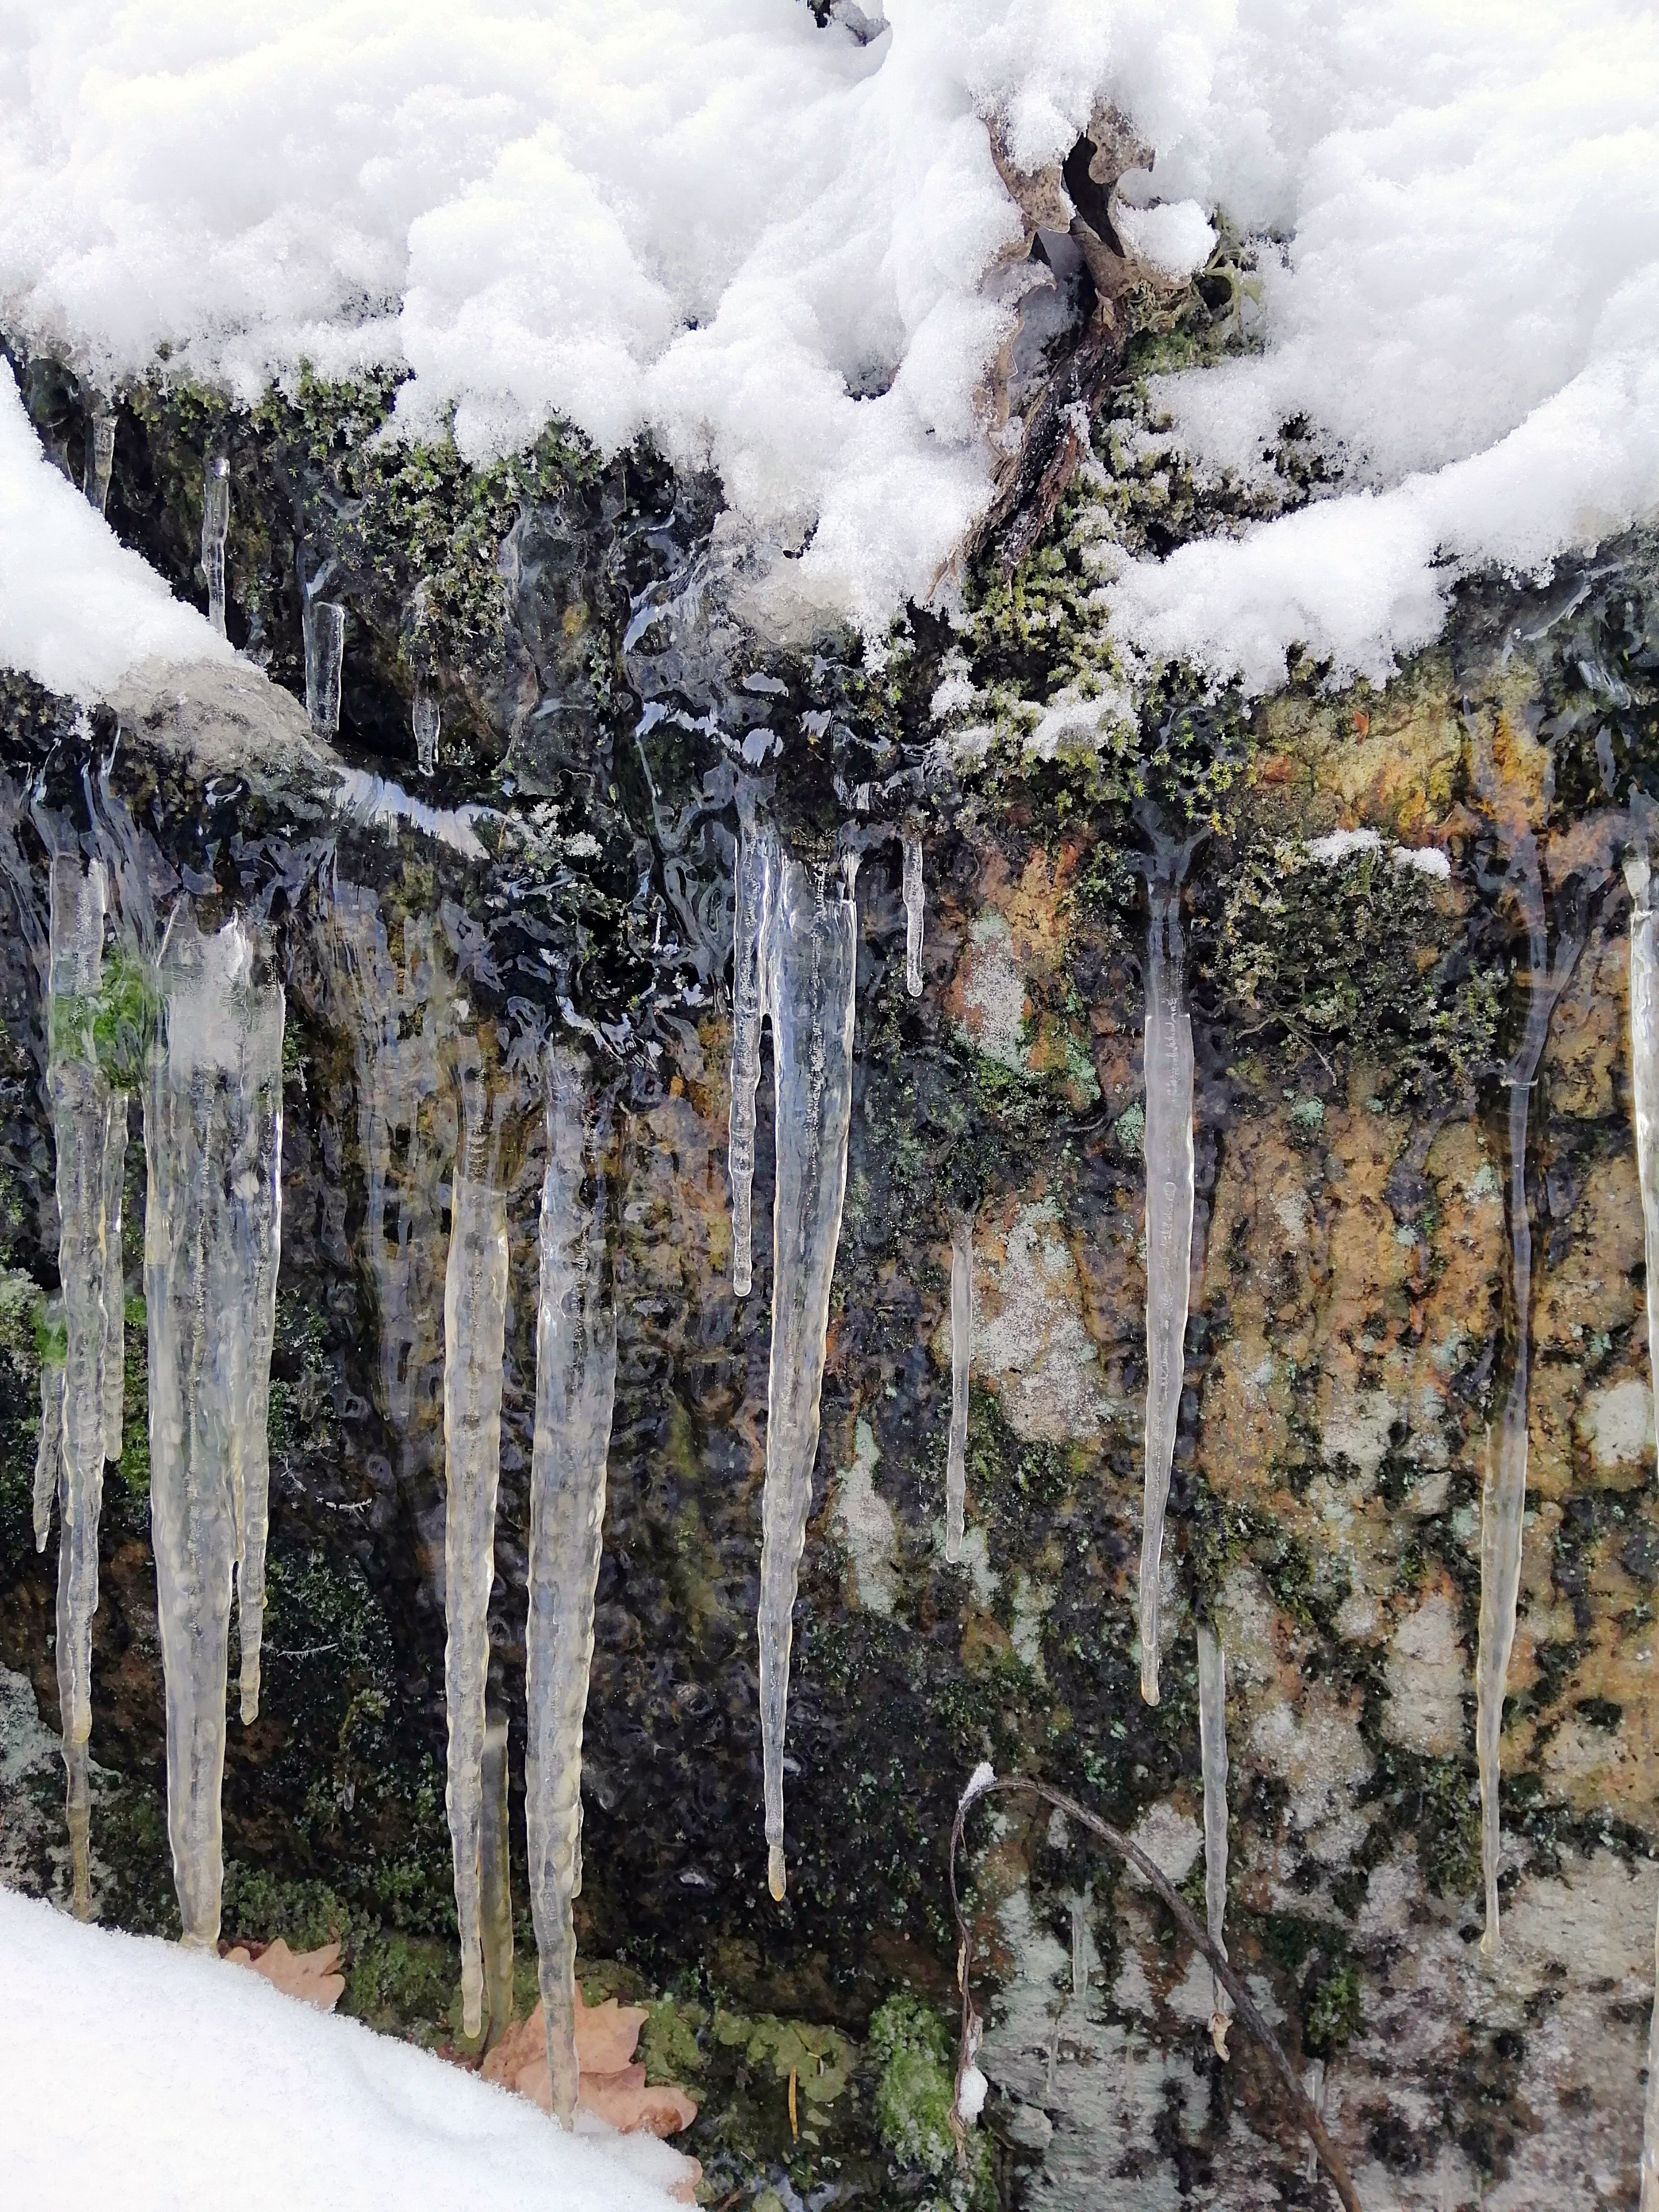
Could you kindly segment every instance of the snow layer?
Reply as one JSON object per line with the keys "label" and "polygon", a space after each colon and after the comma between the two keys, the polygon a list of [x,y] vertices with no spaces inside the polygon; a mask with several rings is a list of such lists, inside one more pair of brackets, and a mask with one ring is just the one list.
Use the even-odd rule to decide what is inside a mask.
{"label": "snow layer", "polygon": [[46,1904],[0,1888],[0,2078],[7,2085],[0,2136],[11,2212],[41,2212],[106,2201],[117,2184],[125,2212],[165,2212],[234,2197],[240,2212],[288,2212],[302,2204],[341,2212],[453,2212],[456,2205],[486,2202],[505,2212],[666,2212],[671,2201],[651,2179],[678,2163],[653,2137],[571,2137],[525,2100],[352,2021],[326,2016],[211,1957],[72,1922]]}
{"label": "snow layer", "polygon": [[[121,546],[99,514],[46,460],[27,419],[9,366],[0,359],[0,665],[25,671],[52,690],[95,698],[113,689],[137,665],[151,656],[171,660],[231,658],[230,649],[198,612],[177,600],[140,556]],[[0,57],[3,57],[4,18],[0,16]]]}
{"label": "snow layer", "polygon": [[886,23],[868,43],[792,0],[617,0],[604,9],[508,0],[293,0],[278,12],[256,0],[12,0],[0,10],[0,322],[67,348],[106,384],[143,371],[164,341],[180,364],[251,393],[304,357],[334,373],[374,359],[407,365],[402,419],[429,428],[451,409],[465,453],[495,453],[563,412],[608,447],[652,425],[672,457],[715,465],[745,537],[804,556],[771,568],[797,605],[880,623],[907,592],[923,592],[987,500],[994,453],[975,395],[1007,323],[984,281],[1021,234],[984,125],[1028,171],[1061,158],[1102,99],[1115,100],[1158,151],[1154,173],[1128,180],[1125,232],[1167,269],[1187,270],[1206,248],[1208,212],[1289,243],[1264,248],[1263,351],[1164,387],[1176,434],[1211,465],[1252,473],[1285,417],[1305,414],[1347,471],[1344,495],[1247,532],[1127,568],[1109,595],[1118,624],[1152,653],[1188,653],[1269,685],[1294,642],[1371,674],[1437,631],[1457,567],[1494,561],[1530,569],[1659,504],[1659,16],[1623,0],[1445,7],[1435,0],[888,0]]}

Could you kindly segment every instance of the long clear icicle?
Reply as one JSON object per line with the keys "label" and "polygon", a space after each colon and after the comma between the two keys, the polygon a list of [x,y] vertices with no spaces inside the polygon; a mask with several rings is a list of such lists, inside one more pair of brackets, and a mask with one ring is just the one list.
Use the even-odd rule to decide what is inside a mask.
{"label": "long clear icicle", "polygon": [[222,1875],[221,1808],[230,1600],[240,1563],[243,1646],[258,1650],[264,1510],[264,1443],[270,1338],[264,1315],[274,1297],[281,1134],[282,990],[254,981],[252,940],[238,921],[206,939],[185,907],[174,915],[161,959],[161,1025],[144,1100],[148,1185],[145,1261],[149,1327],[151,1513],[167,1699],[168,1826],[185,1945],[211,1950],[217,1943]]}
{"label": "long clear icicle", "polygon": [[[1224,1649],[1212,1629],[1200,1621],[1197,1632],[1200,1753],[1203,1795],[1206,1903],[1207,1933],[1223,1956],[1226,1956],[1224,1935],[1228,1855],[1228,1754],[1225,1721],[1225,1673]],[[1218,2057],[1227,2058],[1226,2037],[1233,2010],[1232,2000],[1219,1978],[1212,1974],[1212,2011],[1208,2027]]]}
{"label": "long clear icicle", "polygon": [[747,1296],[752,1285],[751,1201],[762,1021],[766,1011],[763,949],[769,917],[776,895],[780,852],[775,831],[745,818],[740,830],[734,890],[733,1020],[729,1127],[729,1170],[732,1189],[732,1286],[736,1296]]}
{"label": "long clear icicle", "polygon": [[447,1807],[452,1837],[462,1984],[464,2033],[475,2038],[482,2028],[483,1983],[480,1917],[480,1860],[483,1754],[489,1661],[488,1608],[494,1573],[494,1529],[498,1485],[508,1257],[507,1196],[479,1167],[487,1103],[480,1075],[466,1086],[464,1143],[453,1178],[451,1234],[446,1279],[444,1401],[447,1482],[445,1559],[447,1637],[445,1669],[448,1731]]}
{"label": "long clear icicle", "polygon": [[783,1760],[794,1601],[811,1494],[832,1279],[844,1200],[851,1108],[858,927],[854,898],[837,895],[826,869],[783,861],[766,937],[765,989],[774,1030],[776,1141],[773,1310],[758,1637],[769,1885],[775,1899],[785,1894]]}
{"label": "long clear icicle", "polygon": [[[65,1334],[59,1425],[59,1547],[56,1647],[75,1910],[84,1917],[90,1909],[88,1746],[91,1719],[91,1622],[98,1603],[98,1544],[106,1437],[106,1369],[112,1275],[118,1295],[118,1177],[112,1197],[109,1186],[117,1114],[125,1133],[125,1095],[113,1096],[97,1060],[94,1035],[94,1006],[101,980],[106,882],[100,864],[86,870],[72,850],[56,854],[52,861],[48,1019],[48,1079],[56,1151],[60,1273]],[[115,1218],[116,1252],[109,1251],[112,1204]]]}
{"label": "long clear icicle", "polygon": [[920,996],[923,988],[921,957],[923,945],[925,896],[922,848],[920,834],[906,832],[902,835],[902,891],[906,918],[906,988],[911,997]]}
{"label": "long clear icicle", "polygon": [[[1646,854],[1633,854],[1626,861],[1625,872],[1632,902],[1630,932],[1630,1066],[1638,1165],[1644,1212],[1650,1390],[1659,1393],[1659,926],[1652,902],[1650,869]],[[1650,2023],[1640,2180],[1640,2212],[1659,2212],[1659,1928],[1656,1928],[1656,2000]]]}
{"label": "long clear icicle", "polygon": [[1148,1362],[1145,1428],[1145,1481],[1139,1603],[1142,1695],[1148,1704],[1158,1703],[1162,1543],[1184,1374],[1184,1342],[1188,1311],[1194,1195],[1194,1154],[1193,1121],[1194,1056],[1190,1020],[1185,1006],[1180,883],[1155,880],[1152,884],[1144,1053],[1147,1279],[1146,1332]]}
{"label": "long clear icicle", "polygon": [[1515,1334],[1514,1361],[1494,1454],[1489,1443],[1483,1484],[1480,1534],[1480,1595],[1476,1671],[1476,1741],[1481,1809],[1485,1918],[1481,1953],[1493,1959],[1500,1948],[1498,1884],[1501,1856],[1500,1753],[1504,1698],[1516,1625],[1528,1468],[1532,1243],[1526,1183],[1530,1096],[1546,1048],[1553,1006],[1582,949],[1583,936],[1563,930],[1553,967],[1549,962],[1546,915],[1534,848],[1528,838],[1517,859],[1529,935],[1529,1001],[1522,1041],[1507,1076],[1509,1168],[1508,1210]]}
{"label": "long clear icicle", "polygon": [[527,1679],[526,1826],[531,1890],[554,2115],[572,2125],[580,2076],[575,2040],[575,1942],[571,1902],[580,1890],[582,1740],[591,1664],[616,1367],[617,1334],[605,1249],[605,1194],[600,1156],[602,1133],[595,1122],[580,1060],[560,1050],[550,1054],[546,1072],[547,1160],[541,1211],[537,1393],[532,1474]]}
{"label": "long clear icicle", "polygon": [[229,517],[229,479],[228,461],[223,456],[210,459],[204,468],[201,547],[201,560],[208,592],[210,622],[222,637],[226,634],[226,597],[225,553]]}
{"label": "long clear icicle", "polygon": [[965,1464],[972,1345],[972,1218],[963,1214],[953,1223],[951,1287],[951,1404],[947,1451],[945,1551],[947,1561],[954,1565],[961,1560],[964,1535],[966,1468]]}

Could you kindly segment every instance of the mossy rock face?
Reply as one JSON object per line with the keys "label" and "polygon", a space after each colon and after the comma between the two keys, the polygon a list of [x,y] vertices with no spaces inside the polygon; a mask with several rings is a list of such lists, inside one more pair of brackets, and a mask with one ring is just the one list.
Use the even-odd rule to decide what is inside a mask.
{"label": "mossy rock face", "polygon": [[[476,808],[481,858],[401,816],[331,818],[316,793],[226,781],[125,731],[108,788],[207,918],[257,909],[286,994],[283,1243],[270,1437],[273,1533],[260,1720],[231,1720],[225,1790],[228,1931],[300,1945],[339,1932],[349,2009],[430,2042],[451,2039],[454,1952],[443,1790],[441,1297],[455,1102],[444,1076],[372,1164],[370,1037],[419,1036],[424,1006],[464,998],[505,1097],[517,1045],[562,1029],[587,1038],[613,1087],[622,1328],[584,1774],[584,1979],[650,2005],[652,2077],[681,2080],[717,2202],[1072,2206],[1112,2188],[1219,2203],[1299,2201],[1304,2164],[1272,2074],[1237,2031],[1224,2069],[1205,2033],[1209,1983],[1133,1883],[1082,1839],[1012,1808],[974,1813],[967,1869],[987,1982],[988,2103],[964,2169],[948,2124],[956,1935],[945,1840],[980,1759],[1084,1795],[1200,1881],[1194,1622],[1222,1631],[1229,1656],[1234,1960],[1280,2017],[1291,2057],[1325,2068],[1328,2107],[1368,2199],[1582,2201],[1595,2160],[1634,2172],[1659,1802],[1644,1714],[1659,1537],[1639,1399],[1646,1381],[1641,1232],[1624,1048],[1627,905],[1616,860],[1658,792],[1653,548],[1608,548],[1543,591],[1467,589],[1443,641],[1386,685],[1336,689],[1304,666],[1274,699],[1252,704],[1172,669],[1132,695],[1095,599],[1102,544],[1161,549],[1257,511],[1145,462],[1146,375],[1227,337],[1232,279],[1134,357],[1048,534],[1013,574],[966,578],[960,629],[913,611],[883,653],[847,638],[765,647],[690,582],[709,573],[715,497],[642,451],[605,460],[551,432],[530,455],[473,473],[447,447],[380,438],[396,395],[304,381],[253,410],[161,381],[125,395],[111,520],[187,597],[194,576],[202,465],[232,461],[232,636],[302,689],[301,587],[349,609],[343,752],[412,789],[412,689],[429,678],[444,707],[435,811]],[[772,1261],[757,1235],[756,1291],[732,1297],[725,1171],[731,880],[740,776],[765,786],[798,846],[861,845],[857,1085],[823,1406],[823,1441],[797,1614],[787,1779],[790,1892],[764,1893],[754,1620]],[[1526,1009],[1528,850],[1552,944],[1569,888],[1583,943],[1530,1100],[1534,1226],[1532,1514],[1505,1747],[1512,1983],[1480,1978],[1470,1698],[1485,1443],[1510,1355],[1503,1079]],[[1163,1703],[1139,1698],[1134,1605],[1145,1386],[1141,1031],[1149,860],[1158,841],[1189,846],[1184,914],[1198,1080],[1197,1248],[1167,1553]],[[55,1559],[28,1527],[40,1350],[32,1318],[57,1285],[38,967],[21,927],[0,939],[0,1662],[55,1717]],[[169,1928],[161,1717],[143,1407],[144,1182],[129,1147],[125,1445],[107,1475],[95,1628],[94,1838],[105,1917]],[[520,1777],[538,1206],[534,1092],[515,1093],[508,1338],[490,1692]],[[0,770],[94,842],[97,777],[116,735],[0,678]],[[976,1338],[968,1439],[969,1545],[943,1558],[951,1219],[975,1217]],[[927,836],[926,990],[904,988],[898,855],[890,831],[918,817]],[[131,1073],[149,1010],[112,965],[76,1034]],[[31,1766],[9,1879],[61,1879],[49,1756]],[[32,362],[24,388],[50,447],[74,465],[82,434],[75,381]],[[1318,455],[1287,434],[1273,512],[1318,490]],[[1310,851],[1334,830],[1371,830],[1375,848],[1328,864]],[[773,1198],[768,1082],[754,1192],[763,1224]]]}

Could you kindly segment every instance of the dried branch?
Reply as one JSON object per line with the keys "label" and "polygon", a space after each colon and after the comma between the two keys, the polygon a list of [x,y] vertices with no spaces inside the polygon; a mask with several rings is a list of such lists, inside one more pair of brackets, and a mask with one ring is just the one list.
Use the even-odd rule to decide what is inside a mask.
{"label": "dried branch", "polygon": [[1241,1979],[1156,1863],[1138,1845],[1070,1796],[1024,1777],[971,1784],[957,1808],[951,1838],[949,1869],[951,1898],[959,1939],[958,1972],[962,2011],[956,2094],[951,2117],[960,2143],[966,2131],[960,2111],[964,2078],[974,2067],[983,2029],[971,1997],[972,1938],[957,1887],[957,1858],[968,1813],[982,1797],[1024,1794],[1048,1804],[1097,1837],[1118,1858],[1135,1869],[1166,1906],[1187,1940],[1206,1957],[1213,1972],[1232,1998],[1237,2019],[1261,2046],[1277,2072],[1346,2212],[1362,2212],[1360,2202],[1344,2161],[1285,2051]]}

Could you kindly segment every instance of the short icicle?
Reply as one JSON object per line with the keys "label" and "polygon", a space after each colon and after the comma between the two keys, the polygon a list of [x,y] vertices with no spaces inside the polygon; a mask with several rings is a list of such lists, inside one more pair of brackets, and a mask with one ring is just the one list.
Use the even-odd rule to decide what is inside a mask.
{"label": "short icicle", "polygon": [[1148,1358],[1145,1427],[1145,1480],[1139,1603],[1142,1696],[1148,1704],[1158,1703],[1162,1543],[1184,1375],[1184,1341],[1188,1313],[1194,1197],[1194,1057],[1191,1025],[1184,999],[1183,951],[1180,911],[1182,873],[1171,878],[1159,872],[1152,878],[1144,1053],[1147,1279],[1146,1334]]}
{"label": "short icicle", "polygon": [[422,681],[417,679],[415,689],[412,713],[412,730],[416,740],[418,771],[423,776],[429,777],[435,772],[438,742],[441,728],[441,708],[438,696]]}
{"label": "short icicle", "polygon": [[783,861],[764,951],[765,991],[774,1030],[776,1146],[773,1307],[758,1637],[769,1885],[775,1899],[785,1895],[783,1762],[794,1601],[811,1495],[831,1288],[845,1191],[851,1109],[858,924],[848,866],[848,896],[840,895],[828,867]]}
{"label": "short icicle", "polygon": [[303,619],[307,709],[313,729],[321,735],[335,735],[339,726],[345,609],[338,603],[319,599],[307,599]]}
{"label": "short icicle", "polygon": [[[110,1301],[120,1297],[118,1173],[112,1195],[108,1187],[117,1151],[125,1155],[125,1094],[112,1093],[96,1053],[94,1014],[102,978],[106,879],[100,863],[85,869],[76,852],[55,853],[51,867],[47,1085],[52,1109],[64,1336],[55,1471],[37,1462],[36,1540],[45,1534],[40,1476],[57,1475],[60,1525],[56,1648],[75,1911],[84,1918],[90,1911],[88,1742],[91,1721],[91,1625],[98,1603],[99,1534],[106,1443]],[[117,1249],[109,1249],[112,1212]],[[43,1452],[47,1431],[43,1389]]]}
{"label": "short icicle", "polygon": [[[1645,854],[1635,854],[1626,861],[1625,874],[1632,902],[1630,932],[1630,1066],[1638,1165],[1644,1212],[1650,1391],[1659,1386],[1659,920],[1653,907],[1650,867]],[[1640,2212],[1659,2212],[1659,1929],[1656,1929],[1656,1999],[1650,2023],[1640,2179]]]}
{"label": "short icicle", "polygon": [[101,514],[106,514],[112,471],[115,416],[108,404],[101,398],[94,398],[89,415],[83,472],[83,490],[87,500]]}
{"label": "short icicle", "polygon": [[445,1528],[446,1684],[448,1734],[447,1804],[452,1838],[461,1969],[464,2033],[471,2039],[481,2033],[484,1987],[480,1916],[480,1868],[483,1752],[489,1655],[488,1612],[494,1573],[494,1531],[498,1483],[508,1258],[507,1197],[489,1168],[484,1073],[475,1066],[464,1081],[464,1135],[453,1179],[450,1242],[445,1286],[444,1408],[447,1492]]}
{"label": "short icicle", "polygon": [[210,459],[204,468],[201,542],[201,561],[209,598],[208,619],[221,636],[226,635],[226,592],[225,553],[229,517],[229,477],[228,459],[221,456]]}
{"label": "short icicle", "polygon": [[945,1552],[947,1562],[957,1565],[961,1559],[964,1538],[966,1468],[965,1464],[972,1345],[972,1218],[964,1213],[953,1222],[951,1285],[951,1406],[947,1448]]}
{"label": "short icicle", "polygon": [[[1207,1933],[1224,1957],[1228,1852],[1228,1755],[1225,1721],[1225,1670],[1224,1650],[1212,1628],[1200,1621],[1197,1632],[1200,1753],[1203,1796],[1206,1905]],[[1233,2012],[1232,1999],[1217,1976],[1212,1974],[1212,2008],[1208,2027],[1217,2053],[1224,2061],[1229,2057],[1225,2040]]]}
{"label": "short icicle", "polygon": [[924,887],[922,844],[919,833],[907,831],[902,835],[902,892],[906,919],[906,987],[908,996],[920,996],[923,988],[921,961],[924,936],[925,890]]}
{"label": "short icicle", "polygon": [[1482,1492],[1480,1533],[1480,1595],[1476,1670],[1476,1742],[1481,1808],[1485,1923],[1480,1948],[1484,1956],[1495,1959],[1501,1945],[1498,1886],[1501,1852],[1500,1748],[1504,1699],[1516,1623],[1528,1470],[1532,1243],[1526,1183],[1530,1096],[1547,1044],[1553,1007],[1583,948],[1583,927],[1561,932],[1553,963],[1549,959],[1547,921],[1534,841],[1528,833],[1521,842],[1510,878],[1520,882],[1529,938],[1529,1000],[1522,1041],[1508,1072],[1508,1212],[1514,1317],[1514,1361],[1494,1454],[1489,1443]]}
{"label": "short icicle", "polygon": [[729,1127],[729,1171],[732,1190],[732,1272],[734,1295],[747,1296],[752,1286],[751,1204],[762,1020],[766,1012],[763,949],[769,918],[776,893],[780,853],[775,831],[756,824],[745,811],[739,834],[734,890],[733,1014]]}
{"label": "short icicle", "polygon": [[592,1655],[616,1368],[617,1334],[605,1252],[606,1190],[602,1155],[605,1136],[583,1064],[574,1054],[555,1049],[545,1064],[547,1158],[541,1212],[537,1392],[532,1473],[527,1680],[526,1825],[530,1881],[554,2116],[572,2126],[580,2076],[576,2047],[575,1943],[571,1904],[580,1886],[581,1755]]}
{"label": "short icicle", "polygon": [[149,1342],[150,1499],[167,1705],[168,1827],[185,1946],[212,1951],[218,1941],[222,1874],[221,1808],[230,1605],[234,1577],[240,1584],[243,1646],[258,1653],[262,1588],[270,1329],[264,1317],[274,1299],[280,1163],[283,992],[255,980],[252,939],[238,921],[204,938],[185,904],[174,913],[160,958],[161,1025],[146,1089],[144,1125],[148,1172],[145,1273]]}

